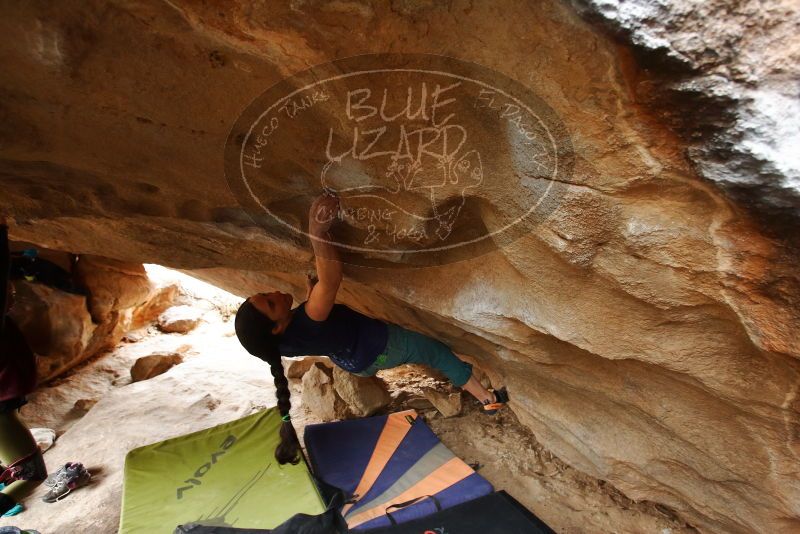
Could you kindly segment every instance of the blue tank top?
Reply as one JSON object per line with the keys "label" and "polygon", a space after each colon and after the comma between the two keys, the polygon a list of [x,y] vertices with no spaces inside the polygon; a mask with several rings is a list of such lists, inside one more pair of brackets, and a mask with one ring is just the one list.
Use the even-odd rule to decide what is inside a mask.
{"label": "blue tank top", "polygon": [[326,320],[316,321],[307,316],[305,309],[305,301],[293,310],[292,319],[287,328],[281,336],[279,347],[281,354],[285,356],[326,355],[337,365],[348,372],[357,373],[369,367],[386,348],[388,337],[387,324],[359,313],[342,304],[335,304]]}

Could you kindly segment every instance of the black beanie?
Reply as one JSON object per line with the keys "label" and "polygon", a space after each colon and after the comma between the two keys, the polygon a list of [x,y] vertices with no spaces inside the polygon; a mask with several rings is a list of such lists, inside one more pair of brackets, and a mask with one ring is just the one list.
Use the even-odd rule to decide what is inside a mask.
{"label": "black beanie", "polygon": [[251,354],[263,359],[277,352],[278,336],[271,332],[276,323],[257,309],[248,299],[238,309],[235,319],[235,331],[238,339],[245,349]]}

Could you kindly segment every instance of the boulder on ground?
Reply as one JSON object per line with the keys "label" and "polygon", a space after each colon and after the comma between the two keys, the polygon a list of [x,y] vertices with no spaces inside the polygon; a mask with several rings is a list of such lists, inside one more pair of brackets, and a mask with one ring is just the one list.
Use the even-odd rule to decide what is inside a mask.
{"label": "boulder on ground", "polygon": [[460,390],[449,393],[430,388],[425,388],[422,393],[444,417],[452,417],[460,414],[462,406]]}
{"label": "boulder on ground", "polygon": [[303,375],[302,384],[302,402],[316,417],[326,422],[347,418],[348,414],[347,404],[338,396],[334,387],[333,372],[323,364],[317,362]]}
{"label": "boulder on ground", "polygon": [[184,305],[170,307],[158,317],[157,325],[160,330],[167,333],[186,333],[192,330],[199,324],[202,319],[202,312],[190,306]]}
{"label": "boulder on ground", "polygon": [[83,398],[75,401],[73,405],[73,409],[84,414],[90,411],[97,403],[99,399],[87,398]]}
{"label": "boulder on ground", "polygon": [[306,357],[288,358],[283,358],[282,361],[284,368],[286,377],[290,379],[300,379],[315,363],[319,363],[329,368],[333,368],[333,365],[329,358],[324,356],[304,356]]}
{"label": "boulder on ground", "polygon": [[162,374],[174,366],[183,362],[182,356],[177,353],[166,353],[164,354],[154,354],[137,359],[134,365],[131,369],[131,377],[133,382],[146,380]]}
{"label": "boulder on ground", "polygon": [[125,343],[137,343],[145,339],[147,332],[141,329],[128,332],[124,335],[121,341]]}
{"label": "boulder on ground", "polygon": [[361,377],[347,372],[334,365],[333,372],[333,383],[335,391],[347,405],[353,415],[357,417],[364,417],[372,415],[390,404],[391,398],[384,382],[375,377]]}

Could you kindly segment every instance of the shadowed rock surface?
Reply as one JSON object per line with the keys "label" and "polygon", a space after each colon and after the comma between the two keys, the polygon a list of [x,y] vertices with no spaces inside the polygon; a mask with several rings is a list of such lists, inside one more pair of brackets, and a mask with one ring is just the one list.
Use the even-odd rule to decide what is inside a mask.
{"label": "shadowed rock surface", "polygon": [[17,322],[33,351],[38,355],[37,366],[39,381],[44,382],[58,376],[93,357],[114,348],[128,331],[139,328],[170,306],[176,295],[177,286],[151,283],[142,265],[89,255],[78,256],[73,273],[66,254],[48,250],[36,250],[40,257],[49,257],[56,262],[61,256],[64,277],[82,293],[71,293],[53,287],[53,280],[33,277],[29,280],[19,279],[13,281],[14,305],[9,315]]}
{"label": "shadowed rock surface", "polygon": [[[632,37],[633,48],[618,45],[600,26],[564,2],[294,2],[289,7],[171,3],[117,2],[55,7],[28,3],[6,6],[0,20],[3,104],[0,212],[12,215],[11,237],[51,248],[187,269],[240,295],[271,288],[302,296],[312,257],[307,241],[286,238],[261,220],[257,225],[238,204],[225,181],[223,151],[227,135],[242,110],[269,86],[309,66],[357,54],[391,51],[448,55],[481,64],[525,85],[553,109],[571,136],[575,168],[554,213],[529,233],[484,255],[437,267],[387,270],[347,267],[340,301],[369,314],[436,336],[486,369],[495,385],[507,384],[515,414],[549,450],[577,469],[611,484],[630,498],[665,504],[700,530],[726,532],[789,532],[800,527],[800,399],[800,283],[786,225],[769,226],[773,215],[792,221],[798,206],[793,192],[796,169],[772,153],[784,151],[764,134],[770,124],[763,114],[747,123],[745,106],[724,135],[687,143],[684,126],[695,121],[701,132],[719,100],[735,111],[739,101],[757,106],[767,87],[757,80],[742,99],[712,98],[709,111],[695,107],[676,125],[643,87],[673,76],[669,62],[653,62],[651,40]],[[750,52],[704,61],[694,51],[720,55],[716,40],[657,42],[656,55],[678,49],[700,78],[685,100],[690,104],[731,86],[715,77],[723,66],[767,80],[773,71],[791,82],[796,48],[782,20],[796,20],[796,11],[776,2],[757,22],[756,34],[775,23],[779,28],[778,66],[756,70],[770,47],[758,40],[742,48]],[[710,11],[676,3],[681,16],[622,16],[615,2],[587,3],[631,36],[680,34],[740,25],[740,16],[712,1]],[[489,206],[484,224],[514,208],[501,189],[474,194]],[[747,198],[757,209],[743,210],[741,198]],[[756,140],[774,148],[756,151]]]}
{"label": "shadowed rock surface", "polygon": [[621,41],[634,45],[634,53],[650,66],[631,88],[640,100],[657,106],[662,116],[687,142],[687,155],[694,163],[700,175],[717,184],[733,198],[756,214],[770,231],[790,237],[796,249],[800,243],[794,230],[800,222],[800,165],[796,148],[800,142],[800,14],[795,3],[784,0],[716,0],[699,3],[675,1],[665,2],[628,2],[616,0],[576,0],[589,20],[601,20]]}

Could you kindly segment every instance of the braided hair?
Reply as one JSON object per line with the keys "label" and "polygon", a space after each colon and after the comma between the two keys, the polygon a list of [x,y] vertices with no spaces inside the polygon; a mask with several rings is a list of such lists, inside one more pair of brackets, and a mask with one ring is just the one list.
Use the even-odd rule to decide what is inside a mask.
{"label": "braided hair", "polygon": [[296,432],[288,416],[291,408],[289,384],[285,375],[278,346],[279,336],[271,332],[276,323],[257,309],[250,301],[246,300],[238,309],[235,320],[235,331],[240,342],[249,353],[268,363],[274,380],[276,391],[278,409],[283,420],[280,430],[280,443],[276,449],[275,456],[279,464],[297,464],[300,459],[299,450],[300,446]]}

